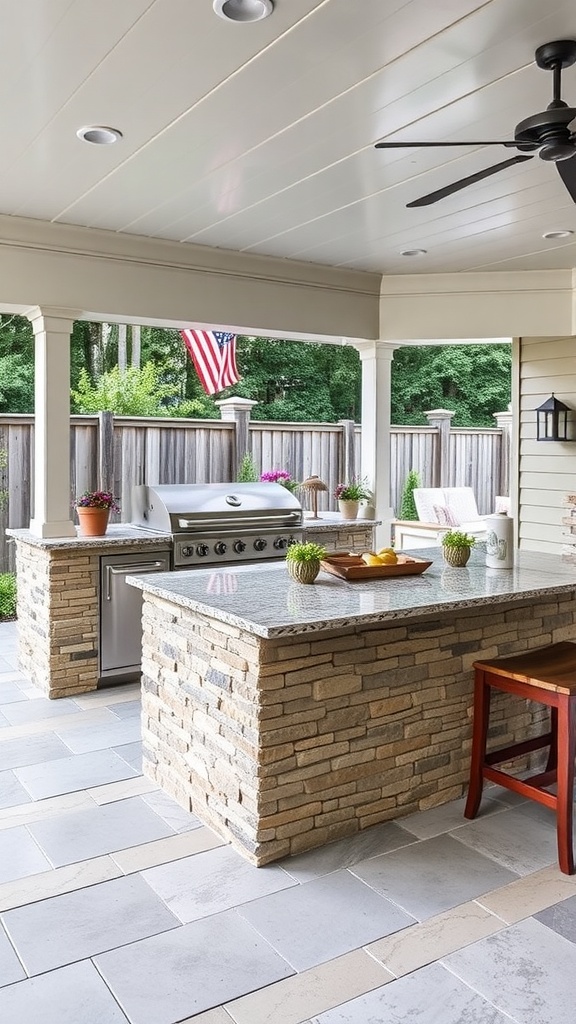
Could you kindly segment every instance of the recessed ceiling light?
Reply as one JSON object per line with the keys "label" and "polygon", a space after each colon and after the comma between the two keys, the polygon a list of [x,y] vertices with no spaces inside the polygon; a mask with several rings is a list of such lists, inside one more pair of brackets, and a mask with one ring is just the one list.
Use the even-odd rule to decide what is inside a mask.
{"label": "recessed ceiling light", "polygon": [[213,0],[213,8],[216,14],[222,18],[234,22],[241,23],[254,22],[268,17],[273,12],[273,4],[272,0]]}
{"label": "recessed ceiling light", "polygon": [[110,127],[97,125],[89,125],[78,129],[76,133],[78,138],[86,142],[97,145],[107,145],[115,143],[123,137],[121,131]]}
{"label": "recessed ceiling light", "polygon": [[545,239],[560,239],[568,237],[574,234],[574,231],[569,229],[545,232],[542,236]]}
{"label": "recessed ceiling light", "polygon": [[421,256],[427,254],[427,250],[419,248],[409,249],[401,251],[400,255],[406,257],[416,257]]}

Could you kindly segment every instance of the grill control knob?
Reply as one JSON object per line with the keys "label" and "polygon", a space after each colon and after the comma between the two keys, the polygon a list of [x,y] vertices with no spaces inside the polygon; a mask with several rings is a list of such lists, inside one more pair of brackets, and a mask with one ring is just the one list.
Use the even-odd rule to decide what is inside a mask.
{"label": "grill control knob", "polygon": [[183,557],[188,558],[193,556],[194,554],[194,547],[189,546],[185,546],[181,549],[181,553]]}
{"label": "grill control knob", "polygon": [[287,546],[287,542],[286,538],[280,537],[274,540],[273,545],[275,549],[283,549]]}
{"label": "grill control knob", "polygon": [[254,549],[259,552],[263,551],[267,545],[267,541],[263,538],[257,538],[254,542]]}
{"label": "grill control knob", "polygon": [[197,556],[204,557],[209,554],[209,549],[208,545],[204,544],[198,544],[196,550]]}
{"label": "grill control knob", "polygon": [[286,542],[286,546],[289,547],[298,542],[295,537],[291,536],[290,536]]}
{"label": "grill control knob", "polygon": [[233,550],[237,553],[241,553],[245,551],[246,545],[244,541],[240,540],[236,540],[233,545]]}
{"label": "grill control knob", "polygon": [[214,550],[217,555],[223,555],[226,553],[227,547],[226,543],[222,541],[215,543]]}

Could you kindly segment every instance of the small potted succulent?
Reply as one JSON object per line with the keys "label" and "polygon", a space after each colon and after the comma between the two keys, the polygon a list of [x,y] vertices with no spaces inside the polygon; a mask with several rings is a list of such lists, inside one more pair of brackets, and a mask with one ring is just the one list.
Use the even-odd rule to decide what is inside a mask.
{"label": "small potted succulent", "polygon": [[472,548],[475,544],[476,540],[473,536],[455,529],[450,529],[441,537],[441,542],[444,558],[447,563],[454,567],[464,567],[468,562]]}
{"label": "small potted succulent", "polygon": [[82,536],[103,536],[106,532],[110,512],[120,512],[118,501],[111,491],[85,491],[75,499],[75,506],[79,521],[79,531]]}
{"label": "small potted succulent", "polygon": [[298,582],[308,584],[313,584],[319,572],[321,559],[326,556],[326,549],[322,546],[312,542],[294,543],[288,549],[286,555],[286,564],[289,575]]}
{"label": "small potted succulent", "polygon": [[338,502],[339,509],[344,519],[356,519],[358,514],[359,504],[362,501],[370,501],[372,498],[372,493],[368,487],[365,480],[352,480],[350,483],[339,483],[334,492],[334,496]]}

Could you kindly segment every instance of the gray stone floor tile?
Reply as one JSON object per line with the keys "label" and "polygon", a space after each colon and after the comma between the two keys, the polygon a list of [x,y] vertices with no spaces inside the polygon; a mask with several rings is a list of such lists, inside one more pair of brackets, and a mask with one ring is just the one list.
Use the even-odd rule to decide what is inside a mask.
{"label": "gray stone floor tile", "polygon": [[280,868],[273,865],[257,868],[246,861],[230,846],[223,846],[167,864],[155,867],[143,872],[143,877],[174,913],[185,923],[207,917],[260,898],[298,884]]}
{"label": "gray stone floor tile", "polygon": [[65,698],[57,700],[52,700],[42,697],[29,700],[21,700],[17,703],[7,705],[3,713],[11,725],[20,725],[62,716],[78,714],[80,709],[72,700]]}
{"label": "gray stone floor tile", "polygon": [[423,920],[459,905],[484,893],[513,881],[519,876],[449,836],[444,835],[419,842],[400,850],[362,862],[351,869],[355,875],[418,919]]}
{"label": "gray stone floor tile", "polygon": [[0,883],[11,881],[22,878],[47,870],[52,866],[30,834],[26,826],[22,825],[0,831]]}
{"label": "gray stone floor tile", "polygon": [[89,809],[64,813],[57,817],[30,824],[28,828],[51,861],[56,867],[142,844],[175,834],[138,796]]}
{"label": "gray stone floor tile", "polygon": [[408,1024],[465,1024],[511,1024],[510,1018],[502,1013],[439,965],[433,964],[319,1015],[312,1019],[312,1024]]}
{"label": "gray stone floor tile", "polygon": [[136,773],[125,761],[109,750],[98,750],[89,753],[69,756],[21,768],[15,770],[15,775],[35,800],[43,799],[133,777]]}
{"label": "gray stone floor tile", "polygon": [[10,683],[6,682],[0,686],[0,707],[3,711],[13,703],[27,702],[25,696],[20,688],[14,682]]}
{"label": "gray stone floor tile", "polygon": [[262,898],[238,908],[237,912],[258,930],[283,957],[299,971],[312,967],[413,924],[414,919],[354,877],[349,871],[342,870],[282,892]]}
{"label": "gray stone floor tile", "polygon": [[289,976],[294,973],[288,964],[247,924],[233,910],[106,953],[95,958],[96,965],[132,1024],[171,1024]]}
{"label": "gray stone floor tile", "polygon": [[141,739],[141,724],[139,718],[122,721],[117,720],[105,725],[71,726],[65,728],[61,727],[57,730],[57,734],[73,753],[80,754],[136,742]]}
{"label": "gray stone floor tile", "polygon": [[570,941],[576,944],[576,895],[569,898],[534,915],[535,919],[550,928]]}
{"label": "gray stone floor tile", "polygon": [[142,772],[142,741],[117,746],[112,748],[113,750],[138,772]]}
{"label": "gray stone floor tile", "polygon": [[124,720],[134,718],[141,719],[141,702],[139,698],[138,700],[128,701],[111,705],[109,709],[117,718]]}
{"label": "gray stone floor tile", "polygon": [[7,808],[32,801],[30,795],[19,782],[12,770],[0,772],[0,809]]}
{"label": "gray stone floor tile", "polygon": [[196,816],[179,805],[169,796],[160,789],[143,795],[144,801],[176,832],[180,833],[200,828],[203,824]]}
{"label": "gray stone floor tile", "polygon": [[5,1024],[127,1024],[127,1018],[121,1010],[95,968],[88,960],[11,986],[0,990],[0,1020]]}
{"label": "gray stone floor tile", "polygon": [[[426,839],[455,830],[460,827],[464,827],[470,823],[464,816],[465,798],[423,811],[409,815],[401,819],[401,826],[420,839]],[[506,805],[493,799],[484,798],[477,817],[474,821],[479,821],[487,816],[507,810]]]}
{"label": "gray stone floor tile", "polygon": [[554,814],[548,823],[531,818],[525,811],[519,808],[512,808],[502,813],[470,821],[464,828],[459,828],[452,833],[453,838],[522,876],[535,872],[557,861],[557,844]]}
{"label": "gray stone floor tile", "polygon": [[352,866],[365,859],[403,847],[416,841],[414,836],[395,823],[389,822],[366,829],[358,834],[297,856],[289,857],[282,861],[281,865],[288,873],[299,881],[303,882],[322,876],[331,872]]}
{"label": "gray stone floor tile", "polygon": [[1,924],[0,925],[0,988],[7,985],[11,985],[26,978],[26,974]]}
{"label": "gray stone floor tile", "polygon": [[538,921],[529,918],[460,950],[445,958],[444,962],[451,971],[500,1009],[522,1024],[574,1024],[575,1014],[574,979],[576,972],[576,946]]}
{"label": "gray stone floor tile", "polygon": [[0,771],[27,766],[50,760],[69,756],[70,751],[52,731],[23,738],[9,739],[3,739],[0,745]]}
{"label": "gray stone floor tile", "polygon": [[138,874],[111,880],[5,912],[3,918],[4,927],[29,975],[39,974],[175,927],[181,924]]}

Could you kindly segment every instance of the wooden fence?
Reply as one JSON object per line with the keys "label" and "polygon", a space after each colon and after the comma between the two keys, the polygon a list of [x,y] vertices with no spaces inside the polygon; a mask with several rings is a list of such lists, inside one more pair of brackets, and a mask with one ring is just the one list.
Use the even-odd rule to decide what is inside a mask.
{"label": "wooden fence", "polygon": [[[319,496],[319,509],[335,509],[333,492],[339,481],[360,475],[361,427],[348,420],[337,424],[252,421],[243,432],[236,421],[116,417],[106,412],[94,416],[71,416],[71,506],[75,496],[84,490],[99,487],[113,490],[120,500],[123,522],[132,520],[131,491],[133,484],[206,482],[235,479],[237,466],[247,446],[258,472],[278,468],[287,469],[297,481],[316,473],[328,484],[328,491]],[[391,507],[398,511],[405,479],[411,468],[419,472],[422,486],[472,486],[482,515],[493,510],[495,494],[508,494],[509,444],[506,429],[450,429],[449,420],[435,427],[391,427]],[[5,535],[5,527],[27,527],[33,513],[34,447],[34,416],[4,414],[0,416],[0,451],[6,451],[6,468],[0,459],[0,489],[8,492],[8,500],[0,504],[0,573],[13,568],[13,546]]]}

